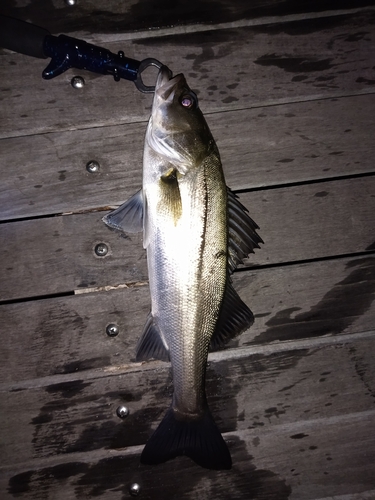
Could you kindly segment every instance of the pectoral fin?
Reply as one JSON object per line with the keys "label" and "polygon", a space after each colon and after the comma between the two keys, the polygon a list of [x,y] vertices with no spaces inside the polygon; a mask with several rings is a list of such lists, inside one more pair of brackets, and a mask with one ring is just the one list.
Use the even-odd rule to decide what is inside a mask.
{"label": "pectoral fin", "polygon": [[246,330],[253,324],[254,318],[252,312],[242,300],[234,289],[228,277],[225,293],[220,313],[215,332],[211,338],[210,349],[213,351],[221,348],[232,339],[239,335]]}
{"label": "pectoral fin", "polygon": [[103,222],[111,228],[121,232],[130,233],[135,233],[143,230],[143,216],[144,210],[142,190],[140,190],[117,209],[103,217]]}
{"label": "pectoral fin", "polygon": [[181,217],[182,211],[182,204],[180,190],[178,180],[178,171],[174,168],[170,168],[165,174],[161,176],[160,181],[160,200],[158,210],[173,218],[175,225]]}

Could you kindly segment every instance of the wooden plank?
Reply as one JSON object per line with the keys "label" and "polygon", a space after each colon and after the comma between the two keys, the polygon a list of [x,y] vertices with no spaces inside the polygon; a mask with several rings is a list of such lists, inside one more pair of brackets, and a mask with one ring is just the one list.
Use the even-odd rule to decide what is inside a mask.
{"label": "wooden plank", "polygon": [[264,246],[245,262],[249,265],[258,265],[291,262],[297,260],[322,258],[328,256],[349,254],[373,249],[374,229],[375,178],[371,177],[318,183],[242,194],[241,201],[248,209],[251,215],[261,228],[259,232],[265,242]]}
{"label": "wooden plank", "polygon": [[[144,138],[146,123],[141,123],[50,134],[44,134],[19,138],[5,139],[1,142],[1,156],[5,167],[1,174],[0,201],[2,207],[1,220],[12,219],[24,216],[29,217],[39,215],[52,214],[91,209],[111,205],[115,200],[120,204],[121,200],[137,191],[142,183],[142,159]],[[91,160],[99,161],[100,169],[98,173],[89,173],[85,167]]]}
{"label": "wooden plank", "polygon": [[[147,268],[141,234],[136,234],[126,239],[107,228],[101,220],[105,213],[97,213],[55,217],[2,224],[0,230],[2,240],[10,243],[1,265],[0,273],[4,279],[13,279],[14,283],[9,283],[1,297],[7,299],[70,292],[77,289],[113,284],[117,284],[141,281],[147,277]],[[98,257],[95,253],[96,245],[103,242],[108,246],[108,254],[104,257]]]}
{"label": "wooden plank", "polygon": [[[23,498],[39,500],[42,492],[50,498],[58,500],[85,498],[99,495],[102,500],[129,498],[129,487],[134,481],[141,485],[141,498],[150,499],[163,498],[192,500],[198,497],[204,499],[221,498],[224,491],[227,498],[245,499],[256,498],[283,500],[373,500],[375,495],[373,474],[374,452],[374,411],[352,414],[343,418],[319,419],[287,425],[276,425],[268,429],[257,429],[231,433],[226,436],[231,450],[234,465],[231,471],[210,471],[194,466],[188,459],[180,458],[157,467],[139,465],[140,448],[136,447],[117,452],[107,451],[70,454],[53,459],[0,470],[0,490],[4,499]],[[364,445],[369,448],[367,453],[362,452]]]}
{"label": "wooden plank", "polygon": [[[243,18],[250,19],[265,16],[283,15],[287,14],[316,12],[337,9],[337,3],[333,0],[319,0],[304,2],[273,0],[264,1],[258,0],[249,3],[238,0],[226,0],[182,3],[170,4],[166,3],[162,6],[157,2],[151,0],[139,2],[108,0],[104,4],[98,0],[87,0],[83,3],[77,3],[74,7],[70,7],[63,3],[59,4],[48,3],[41,5],[18,1],[2,0],[2,14],[24,19],[47,28],[53,33],[68,33],[80,31],[92,33],[98,32],[115,33],[119,31],[154,29],[164,27],[193,24],[208,24],[226,22],[233,22]],[[340,3],[340,9],[356,8],[374,5],[372,0],[347,0]]]}
{"label": "wooden plank", "polygon": [[[261,441],[265,432],[276,426],[285,426],[298,436],[304,423],[343,418],[354,413],[372,411],[375,391],[374,381],[373,354],[375,339],[374,335],[352,341],[345,335],[338,344],[328,345],[310,341],[310,347],[291,343],[290,350],[269,349],[265,354],[252,354],[250,349],[242,349],[234,358],[227,352],[225,359],[210,361],[207,373],[207,391],[209,404],[215,419],[222,432],[231,432],[253,430]],[[16,464],[61,455],[80,453],[98,450],[122,450],[131,446],[142,445],[156,426],[170,403],[172,388],[169,363],[152,362],[145,365],[139,364],[132,369],[114,370],[103,370],[99,378],[74,379],[60,376],[32,385],[2,386],[0,395],[3,412],[3,424],[1,430],[2,456],[7,458],[3,465]],[[129,407],[129,416],[123,421],[116,416],[116,409],[121,403]]]}
{"label": "wooden plank", "polygon": [[[374,171],[373,158],[375,154],[374,138],[374,99],[371,94],[334,100],[325,100],[273,106],[265,109],[249,109],[208,115],[207,119],[219,147],[228,185],[235,189],[240,189],[356,174]],[[5,168],[0,170],[0,188],[1,220],[23,217],[83,210],[121,203],[135,192],[141,184],[142,155],[146,123],[141,123],[7,139],[2,140],[2,160]],[[100,163],[100,172],[92,175],[86,171],[86,164],[93,159]]]}
{"label": "wooden plank", "polygon": [[[150,308],[149,286],[138,286],[110,291],[5,305],[0,306],[0,316],[4,331],[17,332],[17,342],[14,335],[4,335],[0,347],[0,358],[4,361],[0,366],[0,381],[10,383],[35,378],[70,373],[79,375],[90,370],[116,365],[126,365],[134,361],[135,347]],[[364,257],[333,260],[236,273],[233,279],[235,288],[256,315],[254,325],[237,339],[231,343],[229,347],[267,344],[271,342],[287,341],[341,334],[353,334],[373,329],[375,313],[375,257]],[[120,334],[116,337],[107,337],[106,328],[111,322],[118,325]]]}
{"label": "wooden plank", "polygon": [[[111,231],[101,222],[103,212],[54,217],[0,224],[0,239],[7,242],[0,264],[0,273],[3,277],[0,300],[6,300],[66,292],[82,288],[95,287],[147,280],[145,253],[142,249],[141,234],[132,235],[126,239]],[[254,266],[274,264],[362,252],[373,249],[374,237],[373,231],[375,208],[375,177],[368,177],[261,191],[241,194],[241,201],[249,210],[252,217],[261,227],[260,233],[266,244],[245,263]],[[94,250],[96,243],[106,242],[110,250],[106,257],[96,257]]]}
{"label": "wooden plank", "polygon": [[[122,48],[128,56],[138,59],[154,56],[169,66],[175,73],[184,72],[191,87],[199,92],[203,112],[207,113],[254,107],[268,104],[373,92],[375,57],[373,12],[349,16],[343,16],[275,25],[230,29],[111,43],[107,47],[114,52]],[[148,118],[151,101],[150,95],[140,95],[129,82],[118,84],[108,77],[99,77],[93,74],[84,74],[87,82],[82,90],[73,89],[69,83],[71,78],[77,71],[70,71],[52,81],[44,81],[39,77],[46,62],[15,54],[3,54],[0,58],[2,113],[0,132],[2,138],[53,131],[73,130],[95,126],[120,124],[144,120]]]}

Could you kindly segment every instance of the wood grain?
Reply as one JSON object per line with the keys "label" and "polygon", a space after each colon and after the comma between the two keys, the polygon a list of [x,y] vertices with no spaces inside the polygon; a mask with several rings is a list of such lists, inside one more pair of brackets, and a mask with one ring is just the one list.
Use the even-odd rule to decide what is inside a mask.
{"label": "wood grain", "polygon": [[[273,104],[372,92],[375,80],[374,12],[349,16],[341,16],[276,25],[221,30],[112,43],[106,47],[113,51],[124,50],[127,56],[140,60],[152,56],[167,64],[175,73],[184,72],[190,86],[198,92],[203,112],[207,113],[254,107]],[[0,128],[0,138],[57,131],[72,130],[141,121],[148,118],[151,102],[150,95],[141,95],[130,82],[115,83],[112,78],[85,73],[86,85],[80,90],[71,88],[70,79],[78,72],[71,70],[52,81],[43,81],[40,76],[46,62],[15,54],[3,54],[0,58],[2,113]],[[20,68],[27,78],[19,78]],[[34,99],[25,99],[31,93]]]}
{"label": "wood grain", "polygon": [[[233,276],[234,287],[256,315],[253,327],[223,350],[209,355],[207,390],[211,410],[232,452],[234,467],[230,472],[206,471],[183,457],[157,467],[141,467],[138,460],[144,444],[170,404],[173,385],[169,364],[158,361],[134,363],[134,349],[150,307],[146,262],[140,234],[125,238],[107,229],[100,220],[110,206],[120,204],[140,187],[144,130],[150,113],[151,96],[141,95],[130,82],[115,83],[112,78],[72,70],[48,83],[40,78],[46,62],[0,50],[0,203],[1,209],[0,380],[0,499],[57,500],[92,498],[127,500],[131,482],[140,482],[143,499],[362,500],[375,499],[374,463],[375,239],[375,185],[374,154],[375,14],[371,0],[335,2],[281,0],[246,1],[155,2],[151,0],[99,1],[88,0],[70,8],[63,3],[2,0],[1,11],[60,32],[69,33],[135,58],[155,57],[168,64],[175,73],[184,72],[191,87],[199,92],[200,104],[221,150],[228,185],[242,192],[240,198],[258,224],[265,243]],[[71,88],[70,78],[81,72],[87,83],[81,91]],[[100,172],[89,175],[85,166],[90,159],[100,161]],[[106,243],[110,251],[104,259],[95,255],[95,244]],[[128,418],[120,421],[115,410],[124,403],[131,410]],[[119,325],[119,336],[108,337],[105,329],[110,322]],[[342,9],[369,5],[369,11],[345,13]],[[151,84],[156,73],[145,75]],[[338,9],[325,14],[321,9]]]}
{"label": "wood grain", "polygon": [[[17,332],[17,341],[13,335],[4,335],[0,348],[0,358],[4,361],[0,366],[0,378],[3,383],[12,383],[24,380],[68,373],[82,376],[82,372],[118,365],[126,365],[134,361],[135,347],[150,309],[150,299],[148,285],[128,288],[13,304],[0,306],[0,315],[3,325],[12,325],[12,331]],[[235,288],[254,313],[255,321],[251,328],[230,344],[232,348],[236,346],[265,345],[271,342],[280,342],[342,334],[353,334],[373,329],[375,310],[375,257],[362,257],[333,260],[236,273],[233,278]],[[116,337],[107,337],[106,328],[111,322],[118,325],[120,334]]]}
{"label": "wood grain", "polygon": [[[375,153],[373,133],[374,99],[371,94],[355,97],[280,105],[259,109],[251,109],[212,114],[205,116],[219,147],[228,185],[234,189],[242,189],[359,174],[374,171],[373,160]],[[146,123],[139,123],[67,132],[51,133],[28,137],[5,139],[1,142],[1,155],[3,163],[12,167],[0,169],[0,204],[2,208],[0,216],[2,220],[91,209],[121,203],[139,189],[141,183],[142,155]],[[93,174],[87,173],[86,166],[91,159],[100,163],[100,172]]]}
{"label": "wood grain", "polygon": [[[373,445],[374,432],[374,412],[363,412],[337,418],[299,422],[295,425],[276,425],[262,432],[261,437],[258,429],[231,433],[227,435],[234,463],[233,470],[217,472],[197,468],[188,459],[180,458],[156,468],[139,466],[140,448],[136,447],[121,451],[96,451],[72,455],[60,455],[58,460],[39,461],[39,468],[34,462],[20,467],[9,467],[0,474],[0,487],[4,499],[19,498],[39,500],[41,490],[50,498],[58,500],[85,498],[98,495],[102,498],[113,500],[129,498],[129,486],[136,481],[142,486],[141,497],[152,500],[163,498],[192,500],[198,497],[208,500],[221,497],[224,490],[228,499],[315,500],[374,500],[373,461],[373,446],[367,456],[363,452],[363,442],[368,441]],[[345,439],[336,431],[339,426]]]}
{"label": "wood grain", "polygon": [[[104,4],[98,0],[87,0],[83,3],[78,3],[72,8],[63,3],[39,5],[29,1],[20,1],[2,0],[2,14],[31,21],[35,24],[48,28],[52,33],[68,33],[80,31],[91,33],[115,33],[121,31],[154,29],[164,27],[193,24],[231,22],[241,19],[251,19],[263,16],[271,16],[298,13],[306,13],[337,9],[337,3],[333,0],[324,1],[320,0],[305,2],[274,0],[267,1],[257,0],[250,3],[242,0],[208,0],[197,2],[167,3],[161,4],[154,0],[133,1],[127,0],[120,2],[113,0],[107,0]],[[371,0],[348,0],[340,2],[339,9],[364,7],[374,5]]]}
{"label": "wood grain", "polygon": [[[290,350],[253,355],[245,349],[243,356],[210,362],[207,374],[207,391],[210,408],[221,431],[225,433],[254,431],[252,435],[262,447],[263,438],[273,429],[282,434],[287,432],[301,448],[302,441],[296,441],[305,437],[302,429],[317,422],[351,419],[353,415],[373,411],[375,391],[372,357],[374,338],[369,337],[354,341],[345,336],[341,343],[301,348],[291,343]],[[160,420],[170,403],[172,387],[168,364],[158,362],[146,369],[131,370],[120,373],[102,370],[101,378],[68,380],[57,376],[45,386],[36,386],[27,390],[21,388],[8,390],[3,386],[0,394],[2,407],[8,408],[1,432],[3,457],[7,457],[7,464],[17,464],[46,458],[70,455],[72,462],[76,453],[100,450],[123,450],[129,447],[142,445]],[[116,408],[123,403],[128,406],[131,414],[122,422],[116,415]],[[262,459],[271,461],[271,449],[275,453],[275,444],[263,447]],[[283,461],[280,448],[272,464],[276,465]],[[302,447],[315,445],[315,435],[303,443]],[[245,447],[253,454],[254,445],[248,440]],[[337,451],[332,447],[330,454],[337,457]],[[294,460],[298,460],[294,452]]]}
{"label": "wood grain", "polygon": [[[0,296],[2,300],[7,300],[67,292],[79,289],[147,280],[147,269],[141,234],[132,235],[126,239],[105,227],[101,220],[103,212],[44,218],[0,225],[0,238],[7,242],[0,264],[0,272],[4,279]],[[342,180],[248,193],[241,196],[241,201],[249,210],[251,215],[261,228],[260,233],[266,244],[245,262],[252,266],[267,265],[362,252],[373,249],[374,237],[375,191],[375,177]],[[106,257],[97,257],[94,251],[95,245],[102,242],[108,245],[109,251]]]}
{"label": "wood grain", "polygon": [[[126,239],[107,228],[101,220],[104,213],[54,217],[4,224],[0,226],[1,237],[10,244],[2,262],[1,273],[4,278],[14,280],[6,285],[4,280],[3,299],[18,298],[68,292],[84,288],[144,280],[147,275],[147,267],[140,233]],[[98,257],[95,253],[95,246],[103,241],[109,249],[106,257]]]}

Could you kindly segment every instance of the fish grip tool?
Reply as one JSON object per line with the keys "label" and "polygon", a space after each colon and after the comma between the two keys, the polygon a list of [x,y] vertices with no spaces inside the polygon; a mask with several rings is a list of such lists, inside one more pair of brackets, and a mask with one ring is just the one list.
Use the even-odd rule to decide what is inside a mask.
{"label": "fish grip tool", "polygon": [[142,77],[144,70],[151,66],[160,69],[164,64],[153,58],[147,58],[141,61],[126,57],[122,50],[116,54],[106,49],[66,35],[52,36],[47,29],[17,19],[0,15],[0,46],[29,56],[45,59],[49,57],[52,59],[42,73],[43,79],[51,79],[71,68],[81,69],[105,75],[112,75],[117,82],[122,79],[133,81],[137,89],[144,93],[154,92],[155,87],[144,84]]}

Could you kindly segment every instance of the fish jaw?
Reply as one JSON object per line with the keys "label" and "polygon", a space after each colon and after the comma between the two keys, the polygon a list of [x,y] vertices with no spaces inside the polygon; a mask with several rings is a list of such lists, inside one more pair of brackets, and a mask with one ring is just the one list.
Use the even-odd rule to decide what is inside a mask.
{"label": "fish jaw", "polygon": [[176,90],[178,85],[181,85],[184,81],[185,85],[186,83],[184,76],[180,74],[174,77],[168,67],[164,66],[159,71],[155,87],[155,90],[153,102],[153,112],[157,109],[163,101],[172,102]]}
{"label": "fish jaw", "polygon": [[[184,76],[180,74],[171,79],[171,73],[166,67],[162,67],[157,78],[151,116],[147,128],[145,146],[147,146],[165,162],[169,163],[184,176],[189,169],[198,167],[210,153],[214,146],[214,142],[211,133],[199,107],[197,96],[189,87]],[[191,103],[191,106],[185,106],[186,102]]]}

